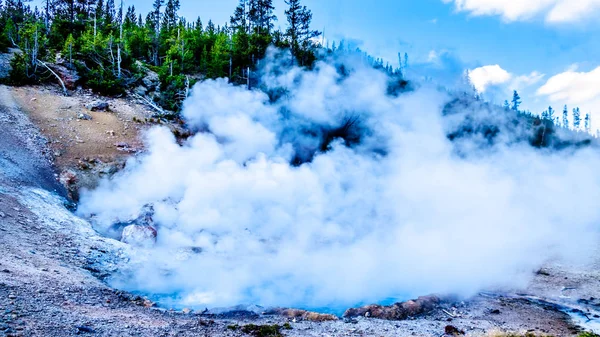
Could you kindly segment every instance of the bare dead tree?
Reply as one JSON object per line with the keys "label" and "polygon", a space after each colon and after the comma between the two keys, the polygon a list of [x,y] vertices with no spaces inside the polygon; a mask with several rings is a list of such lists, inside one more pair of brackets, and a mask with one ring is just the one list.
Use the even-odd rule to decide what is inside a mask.
{"label": "bare dead tree", "polygon": [[37,62],[38,63],[45,67],[49,72],[55,76],[61,85],[65,96],[68,96],[68,92],[65,85],[63,81],[58,74],[55,73],[47,64],[42,61],[38,60],[36,60]]}

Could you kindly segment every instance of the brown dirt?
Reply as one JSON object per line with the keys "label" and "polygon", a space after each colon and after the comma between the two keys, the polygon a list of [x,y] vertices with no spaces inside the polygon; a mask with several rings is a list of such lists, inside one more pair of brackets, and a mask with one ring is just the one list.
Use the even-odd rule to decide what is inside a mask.
{"label": "brown dirt", "polygon": [[[55,157],[55,164],[60,168],[76,167],[80,159],[93,157],[104,162],[114,162],[122,160],[128,157],[129,153],[118,147],[114,144],[123,143],[129,145],[130,152],[140,150],[143,144],[140,140],[140,133],[146,126],[133,119],[144,121],[153,113],[143,106],[121,98],[101,98],[109,102],[111,112],[91,112],[84,105],[99,98],[87,92],[80,92],[68,97],[62,96],[52,87],[14,87],[10,89],[14,98],[19,106],[48,139],[50,147]],[[79,113],[84,113],[92,117],[92,121],[77,119]]]}

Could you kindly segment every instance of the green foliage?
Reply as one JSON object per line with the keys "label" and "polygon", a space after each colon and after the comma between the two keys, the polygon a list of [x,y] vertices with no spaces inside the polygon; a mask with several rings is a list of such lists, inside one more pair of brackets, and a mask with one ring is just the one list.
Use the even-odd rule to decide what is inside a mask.
{"label": "green foliage", "polygon": [[168,70],[163,69],[163,72],[160,77],[161,79],[161,97],[159,104],[165,109],[171,111],[179,111],[181,107],[182,102],[185,97],[186,88],[187,86],[186,81],[187,79],[185,75],[174,75],[172,76],[168,74]]}
{"label": "green foliage", "polygon": [[274,30],[275,10],[272,0],[241,0],[230,21],[231,27],[215,25],[210,19],[205,27],[199,17],[194,23],[189,23],[179,15],[180,0],[154,0],[151,12],[146,15],[145,22],[136,12],[135,7],[121,8],[115,0],[78,1],[64,0],[50,0],[41,7],[41,11],[32,11],[30,6],[20,1],[10,2],[11,6],[0,6],[0,52],[11,46],[18,46],[24,53],[16,59],[12,82],[16,84],[34,83],[52,77],[36,61],[53,62],[59,52],[70,65],[75,66],[81,78],[80,83],[101,94],[114,95],[125,93],[127,89],[139,84],[141,69],[135,65],[137,61],[154,66],[153,70],[159,73],[162,83],[158,103],[168,110],[178,111],[191,83],[187,78],[208,78],[229,77],[233,83],[246,83],[249,69],[254,70],[270,45],[286,48],[290,46],[300,65],[310,66],[315,59],[313,38],[321,34],[309,28],[312,17],[311,12],[297,0],[287,1],[294,16],[293,26],[283,32]]}
{"label": "green foliage", "polygon": [[11,70],[9,76],[7,80],[7,84],[12,85],[19,86],[33,84],[37,83],[35,76],[30,75],[31,69],[27,56],[21,53],[16,53],[11,63]]}
{"label": "green foliage", "polygon": [[283,337],[283,334],[281,332],[281,327],[278,325],[259,325],[249,324],[242,327],[241,331],[252,336],[259,337]]}
{"label": "green foliage", "polygon": [[75,47],[75,41],[72,34],[69,34],[69,35],[66,40],[64,46],[62,50],[62,55],[64,55],[64,57],[68,58],[70,63],[72,63],[72,57],[73,51]]}
{"label": "green foliage", "polygon": [[125,93],[125,86],[123,80],[118,78],[110,71],[104,71],[100,69],[93,69],[86,73],[86,78],[88,86],[93,90],[98,93],[109,96],[114,96]]}
{"label": "green foliage", "polygon": [[578,337],[600,337],[600,335],[590,332],[584,332],[580,334],[579,333]]}

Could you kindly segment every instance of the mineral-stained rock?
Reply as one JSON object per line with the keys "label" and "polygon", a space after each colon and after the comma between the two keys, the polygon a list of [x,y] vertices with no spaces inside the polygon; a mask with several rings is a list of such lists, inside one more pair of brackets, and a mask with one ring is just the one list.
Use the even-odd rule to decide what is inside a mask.
{"label": "mineral-stained rock", "polygon": [[335,321],[338,320],[338,317],[328,314],[323,314],[296,309],[291,309],[277,308],[268,311],[264,314],[269,315],[276,315],[284,317],[290,319],[297,319],[315,322]]}
{"label": "mineral-stained rock", "polygon": [[390,306],[370,305],[359,308],[353,308],[349,309],[344,313],[344,317],[361,317],[359,316],[374,318],[389,320],[404,320],[410,317],[414,317],[428,313],[434,310],[440,302],[439,298],[435,296],[424,296],[417,299],[400,303],[396,303]]}
{"label": "mineral-stained rock", "polygon": [[65,187],[68,192],[69,196],[72,200],[78,200],[79,194],[78,196],[78,191],[77,187],[78,179],[77,175],[74,171],[70,170],[66,170],[61,173],[59,177],[60,183]]}
{"label": "mineral-stained rock", "polygon": [[81,78],[78,73],[73,66],[68,66],[64,63],[61,64],[57,63],[47,63],[48,67],[54,71],[63,82],[66,88],[70,90],[75,90],[79,81]]}

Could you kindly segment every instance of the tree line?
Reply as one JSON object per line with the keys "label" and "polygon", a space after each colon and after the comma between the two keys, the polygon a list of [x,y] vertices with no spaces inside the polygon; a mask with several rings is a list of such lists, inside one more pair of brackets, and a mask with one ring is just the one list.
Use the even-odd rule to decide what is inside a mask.
{"label": "tree line", "polygon": [[[571,118],[569,118],[569,110],[567,105],[565,105],[560,116],[558,112],[551,106],[540,114],[540,118],[544,121],[550,121],[556,126],[577,131],[584,131],[591,134],[592,130],[592,119],[590,113],[586,113],[582,120],[581,112],[579,107],[573,108],[572,111]],[[511,101],[505,100],[503,106],[507,110],[511,110],[519,113],[523,112],[519,108],[522,103],[521,97],[515,89]],[[530,111],[525,114],[531,115]]]}
{"label": "tree line", "polygon": [[199,17],[191,23],[179,14],[180,0],[154,0],[152,10],[144,15],[133,6],[124,7],[123,1],[107,0],[44,0],[40,7],[31,7],[26,0],[0,0],[0,49],[17,48],[22,51],[14,61],[11,79],[15,84],[38,83],[51,77],[47,63],[57,62],[57,56],[81,77],[80,82],[102,94],[114,95],[122,93],[144,75],[143,67],[158,72],[161,81],[160,96],[157,103],[169,110],[177,111],[188,88],[194,81],[205,78],[229,77],[232,82],[245,83],[270,45],[289,49],[299,65],[309,67],[314,63],[321,33],[311,28],[312,12],[298,0],[285,0],[286,29],[275,29],[276,16],[272,0],[240,0],[228,23],[217,25],[211,20],[205,23]]}

